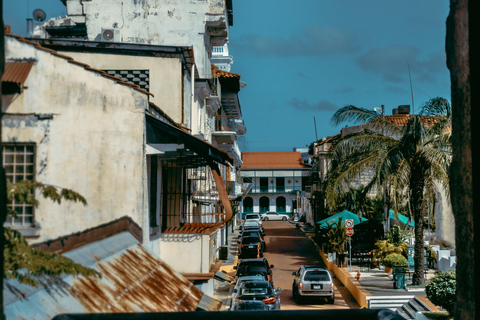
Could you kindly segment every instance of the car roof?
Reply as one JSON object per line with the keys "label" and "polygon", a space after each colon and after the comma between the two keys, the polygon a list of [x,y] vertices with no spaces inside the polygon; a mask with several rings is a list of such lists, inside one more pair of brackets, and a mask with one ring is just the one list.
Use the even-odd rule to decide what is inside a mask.
{"label": "car roof", "polygon": [[320,269],[328,271],[328,270],[325,266],[313,265],[305,265],[301,267],[304,267],[302,268],[309,269]]}
{"label": "car roof", "polygon": [[246,259],[240,259],[238,262],[238,264],[242,263],[257,262],[264,262],[268,264],[268,261],[264,258],[250,258]]}

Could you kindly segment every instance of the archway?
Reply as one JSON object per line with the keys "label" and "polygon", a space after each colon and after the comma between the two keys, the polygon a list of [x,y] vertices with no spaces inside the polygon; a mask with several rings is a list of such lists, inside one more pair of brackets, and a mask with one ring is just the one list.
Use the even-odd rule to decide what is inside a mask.
{"label": "archway", "polygon": [[261,197],[259,203],[260,207],[260,211],[259,213],[261,214],[266,212],[269,211],[269,198],[264,196],[265,197]]}
{"label": "archway", "polygon": [[285,197],[281,196],[276,198],[276,211],[279,213],[285,213],[286,211],[286,201]]}

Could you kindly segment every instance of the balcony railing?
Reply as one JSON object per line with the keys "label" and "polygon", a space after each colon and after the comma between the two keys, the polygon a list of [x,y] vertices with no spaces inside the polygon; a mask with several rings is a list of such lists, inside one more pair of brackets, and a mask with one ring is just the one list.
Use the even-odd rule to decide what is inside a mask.
{"label": "balcony railing", "polygon": [[272,188],[273,187],[268,188],[264,187],[253,187],[249,192],[249,194],[296,194],[299,190],[301,193],[302,189],[301,187],[297,187],[293,188],[292,187]]}
{"label": "balcony railing", "polygon": [[235,121],[233,117],[231,116],[220,115],[216,115],[215,118],[215,131],[220,132],[235,132]]}

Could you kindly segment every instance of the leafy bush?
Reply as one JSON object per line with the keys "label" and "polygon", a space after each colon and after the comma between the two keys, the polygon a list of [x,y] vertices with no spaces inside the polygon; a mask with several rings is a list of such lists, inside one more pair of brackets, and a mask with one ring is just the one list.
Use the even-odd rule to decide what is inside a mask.
{"label": "leafy bush", "polygon": [[437,274],[434,278],[432,278],[431,282],[427,284],[425,289],[427,297],[431,302],[445,309],[451,315],[453,315],[456,293],[456,274],[454,270],[446,272]]}
{"label": "leafy bush", "polygon": [[408,265],[408,261],[403,255],[396,253],[391,253],[384,258],[382,262],[385,266],[386,267],[391,268],[399,266],[406,266]]}

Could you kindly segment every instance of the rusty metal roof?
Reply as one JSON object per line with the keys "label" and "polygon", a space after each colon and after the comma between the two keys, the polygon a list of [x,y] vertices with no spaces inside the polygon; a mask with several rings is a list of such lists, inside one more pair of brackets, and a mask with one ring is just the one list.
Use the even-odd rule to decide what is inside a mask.
{"label": "rusty metal roof", "polygon": [[20,61],[16,62],[5,62],[5,69],[4,73],[2,77],[2,82],[10,82],[23,85],[25,81],[28,76],[32,66],[33,66],[34,61]]}
{"label": "rusty metal roof", "polygon": [[[8,319],[50,319],[61,313],[109,313],[132,312],[159,312],[194,311],[200,307],[200,302],[204,295],[203,292],[145,248],[127,231],[97,242],[63,254],[80,264],[93,268],[102,273],[102,278],[65,276],[56,278],[50,277],[41,277],[39,288],[23,285],[14,280],[5,280],[4,297],[5,314]],[[214,304],[210,303],[211,308],[220,307],[221,303]]]}

